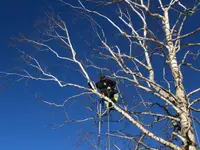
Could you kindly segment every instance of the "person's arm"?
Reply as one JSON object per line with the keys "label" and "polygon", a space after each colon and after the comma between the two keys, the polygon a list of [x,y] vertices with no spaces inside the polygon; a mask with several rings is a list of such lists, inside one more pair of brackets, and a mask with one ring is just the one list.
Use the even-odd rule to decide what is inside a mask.
{"label": "person's arm", "polygon": [[95,85],[98,89],[101,89],[100,85],[100,81],[98,82],[96,82]]}

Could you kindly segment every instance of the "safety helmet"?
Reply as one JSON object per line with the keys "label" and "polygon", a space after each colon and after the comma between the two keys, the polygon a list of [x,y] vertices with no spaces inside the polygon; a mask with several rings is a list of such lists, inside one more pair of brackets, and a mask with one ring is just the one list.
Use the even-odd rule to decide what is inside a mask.
{"label": "safety helmet", "polygon": [[99,78],[100,76],[100,80],[101,80],[105,79],[105,75],[104,74],[100,74]]}

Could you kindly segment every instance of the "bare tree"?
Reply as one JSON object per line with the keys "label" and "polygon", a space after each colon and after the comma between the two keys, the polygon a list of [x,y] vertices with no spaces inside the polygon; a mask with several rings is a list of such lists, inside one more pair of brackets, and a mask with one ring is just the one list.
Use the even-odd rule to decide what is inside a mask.
{"label": "bare tree", "polygon": [[[199,132],[195,130],[194,125],[199,126],[200,121],[191,114],[200,112],[198,105],[200,99],[197,94],[200,90],[198,87],[192,91],[187,92],[184,82],[191,79],[185,76],[184,70],[188,70],[192,73],[198,73],[199,71],[196,61],[198,60],[199,52],[197,48],[200,44],[193,38],[199,33],[200,29],[197,25],[193,27],[187,21],[193,17],[198,13],[199,1],[193,2],[183,2],[180,0],[168,0],[170,1],[158,0],[154,1],[148,0],[112,0],[108,1],[86,0],[79,0],[71,2],[60,0],[61,4],[65,6],[68,10],[76,12],[81,21],[86,22],[84,28],[88,27],[90,33],[81,35],[79,33],[80,41],[73,39],[77,33],[72,31],[72,29],[66,25],[71,23],[63,14],[56,15],[52,14],[46,14],[46,18],[42,22],[45,26],[37,27],[41,39],[35,39],[22,36],[19,41],[32,45],[38,52],[47,57],[49,56],[53,62],[57,61],[61,61],[65,70],[65,63],[69,69],[76,72],[80,75],[78,80],[72,83],[69,78],[66,80],[41,64],[41,58],[37,58],[37,55],[32,55],[24,50],[19,50],[25,63],[29,66],[29,69],[23,69],[17,72],[1,72],[2,75],[20,77],[20,80],[24,79],[41,80],[47,82],[56,82],[61,88],[70,87],[74,87],[78,89],[79,93],[71,96],[61,104],[56,103],[43,100],[39,97],[37,98],[45,103],[57,107],[65,107],[69,102],[81,96],[88,95],[89,97],[84,101],[92,101],[97,107],[93,105],[86,107],[94,114],[91,116],[83,116],[83,120],[67,120],[59,127],[71,122],[83,122],[91,120],[99,121],[98,127],[100,131],[94,136],[98,136],[99,140],[92,142],[86,137],[87,141],[91,143],[92,147],[96,149],[104,149],[100,145],[100,135],[105,134],[114,139],[127,140],[131,142],[131,149],[153,149],[196,150],[198,146],[195,138]],[[119,89],[121,96],[121,102],[114,104],[112,100],[100,93],[95,86],[94,81],[94,75],[96,71],[104,73],[118,82]],[[113,104],[115,111],[110,113],[114,113],[120,117],[115,120],[107,120],[116,122],[116,128],[110,131],[101,130],[101,126],[103,110],[94,95],[104,99]],[[108,149],[113,148],[120,149],[118,142],[108,143]],[[82,23],[78,28],[82,28]],[[92,88],[88,88],[89,83]],[[194,41],[192,44],[188,41]],[[125,129],[129,126],[128,130]]]}

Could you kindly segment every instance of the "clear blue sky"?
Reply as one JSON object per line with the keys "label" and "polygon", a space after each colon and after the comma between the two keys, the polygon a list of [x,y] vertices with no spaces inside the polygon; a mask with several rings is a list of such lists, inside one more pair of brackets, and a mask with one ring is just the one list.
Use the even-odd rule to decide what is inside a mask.
{"label": "clear blue sky", "polygon": [[[8,82],[0,81],[0,82],[1,87],[0,96],[0,149],[3,150],[58,150],[75,149],[79,139],[73,135],[82,133],[81,126],[84,130],[84,126],[82,125],[71,124],[56,130],[53,130],[45,126],[52,123],[62,123],[64,114],[62,110],[53,108],[46,105],[36,100],[34,96],[35,92],[41,92],[36,90],[41,88],[38,83],[30,82],[31,86],[26,87],[24,83],[18,83],[13,86],[12,85],[5,89],[4,83]],[[1,52],[0,59],[0,70],[9,70],[9,68],[15,67],[15,63],[18,63],[20,61],[19,56],[17,51],[11,47],[9,47],[9,38],[16,36],[21,32],[26,34],[31,35],[33,30],[33,25],[39,16],[44,16],[44,12],[48,7],[47,3],[43,0],[21,0],[15,1],[2,0],[0,6],[0,47],[1,45],[0,52]],[[51,95],[50,88],[48,92],[48,85],[43,85],[46,90],[42,92],[46,97],[48,99],[55,98],[59,91]],[[63,100],[64,92],[63,90],[58,97],[57,95],[58,100]]]}
{"label": "clear blue sky", "polygon": [[[62,109],[57,109],[46,105],[37,100],[34,96],[37,92],[47,100],[55,100],[60,102],[67,98],[69,92],[68,89],[61,89],[57,86],[48,84],[48,83],[41,84],[40,82],[29,81],[27,86],[24,81],[13,85],[9,84],[7,89],[5,87],[5,83],[13,83],[12,82],[0,80],[0,150],[68,150],[76,149],[77,143],[79,143],[81,135],[86,132],[95,128],[93,122],[86,124],[68,124],[61,128],[55,130],[47,127],[49,124],[62,123],[64,119],[64,114]],[[9,38],[16,36],[21,32],[30,36],[34,34],[33,29],[34,31],[33,25],[38,18],[44,16],[44,12],[48,10],[48,4],[43,0],[15,0],[11,1],[5,0],[1,0],[0,9],[0,61],[0,70],[9,70],[14,67],[21,61],[18,52],[13,48],[9,46]],[[199,75],[192,74],[185,72],[187,80],[184,81],[187,86],[187,91],[192,91],[194,87],[198,87],[200,82],[196,80]],[[80,106],[74,108],[74,104],[71,104],[71,113],[79,117],[83,114],[78,113],[82,111]],[[88,104],[82,99],[79,99],[81,103],[78,105],[84,105]],[[84,150],[87,145],[82,143],[79,148]],[[196,24],[194,19],[190,21]],[[97,80],[97,77],[93,76],[95,80]],[[81,25],[84,29],[84,24]]]}

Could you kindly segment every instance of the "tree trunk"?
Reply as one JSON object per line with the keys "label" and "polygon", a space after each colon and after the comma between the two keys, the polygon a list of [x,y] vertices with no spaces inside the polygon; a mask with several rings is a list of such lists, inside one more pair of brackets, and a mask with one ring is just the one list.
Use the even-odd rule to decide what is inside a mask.
{"label": "tree trunk", "polygon": [[169,18],[168,13],[168,9],[165,9],[163,19],[163,25],[166,36],[167,41],[167,45],[166,46],[168,50],[169,54],[169,58],[168,62],[171,69],[172,74],[174,78],[175,83],[176,97],[177,98],[176,105],[179,109],[179,112],[177,112],[179,116],[180,119],[181,133],[180,133],[184,140],[183,143],[183,149],[188,150],[196,150],[196,145],[195,136],[193,131],[192,122],[190,114],[190,110],[188,108],[188,100],[184,89],[183,80],[182,74],[177,62],[176,53],[176,49],[173,42],[172,41],[172,34],[170,28]]}

